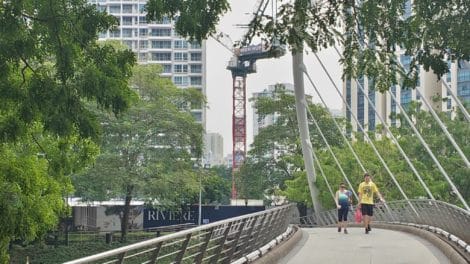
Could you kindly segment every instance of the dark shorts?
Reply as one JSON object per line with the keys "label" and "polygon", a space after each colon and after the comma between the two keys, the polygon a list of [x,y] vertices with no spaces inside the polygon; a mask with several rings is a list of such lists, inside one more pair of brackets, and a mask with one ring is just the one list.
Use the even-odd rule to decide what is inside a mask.
{"label": "dark shorts", "polygon": [[344,221],[347,221],[347,217],[349,209],[349,206],[346,206],[342,205],[341,208],[338,209],[338,221],[340,222]]}
{"label": "dark shorts", "polygon": [[374,216],[373,215],[373,209],[374,205],[372,204],[361,204],[361,209],[362,215]]}

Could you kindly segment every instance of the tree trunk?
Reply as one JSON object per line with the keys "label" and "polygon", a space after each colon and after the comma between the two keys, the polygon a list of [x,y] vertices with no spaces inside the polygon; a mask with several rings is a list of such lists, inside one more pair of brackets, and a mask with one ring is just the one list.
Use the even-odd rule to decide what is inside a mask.
{"label": "tree trunk", "polygon": [[128,186],[127,189],[127,193],[126,193],[124,209],[123,215],[121,221],[121,240],[120,238],[121,243],[127,242],[126,241],[128,229],[129,221],[130,204],[132,199],[132,194],[133,186]]}

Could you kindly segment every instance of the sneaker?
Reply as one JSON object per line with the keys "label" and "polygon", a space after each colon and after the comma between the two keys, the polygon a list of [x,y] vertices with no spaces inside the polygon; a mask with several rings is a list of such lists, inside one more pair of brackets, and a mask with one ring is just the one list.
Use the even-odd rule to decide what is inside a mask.
{"label": "sneaker", "polygon": [[365,234],[368,234],[369,232],[368,228],[365,228]]}
{"label": "sneaker", "polygon": [[367,228],[369,232],[370,230],[371,232],[371,228],[369,224]]}
{"label": "sneaker", "polygon": [[348,234],[348,233],[347,229],[344,229],[344,234]]}
{"label": "sneaker", "polygon": [[338,227],[338,232],[341,232],[341,227]]}

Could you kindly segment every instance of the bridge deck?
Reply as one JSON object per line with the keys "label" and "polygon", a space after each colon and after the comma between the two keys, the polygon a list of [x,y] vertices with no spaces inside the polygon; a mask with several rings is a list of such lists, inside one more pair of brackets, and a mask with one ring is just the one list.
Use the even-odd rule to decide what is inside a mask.
{"label": "bridge deck", "polygon": [[419,237],[406,233],[382,229],[373,229],[370,233],[366,235],[363,228],[348,228],[349,234],[338,233],[336,228],[302,228],[303,235],[302,239],[289,254],[284,257],[279,263],[283,264],[326,263],[382,263],[380,264],[414,263],[418,264],[425,263],[450,263],[447,257],[438,249],[429,242]]}

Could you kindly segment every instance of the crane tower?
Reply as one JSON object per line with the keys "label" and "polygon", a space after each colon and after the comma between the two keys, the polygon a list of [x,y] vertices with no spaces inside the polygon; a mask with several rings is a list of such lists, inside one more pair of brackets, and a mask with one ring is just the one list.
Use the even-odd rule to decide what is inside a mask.
{"label": "crane tower", "polygon": [[262,44],[252,45],[236,49],[232,58],[229,62],[227,69],[231,71],[232,75],[233,94],[232,129],[232,186],[231,195],[232,199],[237,199],[237,191],[235,177],[235,172],[238,170],[245,160],[246,156],[246,79],[248,74],[256,73],[256,62],[258,59],[273,58],[279,57],[285,54],[285,49],[283,46],[276,44],[271,45],[268,47]]}
{"label": "crane tower", "polygon": [[[260,59],[272,58],[276,58],[285,54],[285,45],[280,45],[278,40],[272,40],[270,44],[247,45],[240,48],[234,48],[233,44],[224,43],[229,39],[231,43],[230,37],[222,32],[213,38],[227,49],[231,51],[233,55],[226,68],[231,71],[233,92],[232,97],[233,102],[232,115],[232,180],[231,199],[237,199],[237,191],[235,178],[235,174],[246,159],[246,80],[248,74],[256,73],[256,61]],[[250,24],[255,21],[264,14],[270,0],[258,0],[256,4],[256,9],[251,20]],[[276,1],[272,1],[272,17],[276,17]]]}

